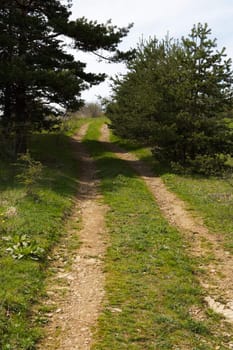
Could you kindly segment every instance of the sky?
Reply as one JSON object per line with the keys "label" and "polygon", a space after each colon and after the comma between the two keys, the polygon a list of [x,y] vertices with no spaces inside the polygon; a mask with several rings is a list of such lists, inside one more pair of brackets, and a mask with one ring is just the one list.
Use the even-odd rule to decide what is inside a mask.
{"label": "sky", "polygon": [[[120,49],[125,50],[136,47],[137,44],[142,36],[146,39],[156,36],[159,39],[163,39],[169,32],[169,37],[178,38],[188,35],[193,25],[199,22],[203,23],[207,23],[212,30],[213,37],[217,38],[218,49],[226,47],[227,56],[233,58],[233,0],[100,0],[96,1],[92,0],[73,0],[72,15],[73,18],[85,17],[90,20],[96,20],[100,23],[106,23],[110,18],[113,24],[122,27],[126,26],[130,23],[135,23],[130,32],[120,45]],[[78,53],[77,58],[87,63],[87,71],[98,73],[104,72],[109,76],[114,76],[118,74],[123,74],[126,72],[124,64],[114,64],[100,63],[93,54],[86,54]],[[109,83],[109,79],[103,83],[88,90],[83,93],[82,98],[89,102],[96,102],[98,96],[105,97],[109,97],[111,93]]]}

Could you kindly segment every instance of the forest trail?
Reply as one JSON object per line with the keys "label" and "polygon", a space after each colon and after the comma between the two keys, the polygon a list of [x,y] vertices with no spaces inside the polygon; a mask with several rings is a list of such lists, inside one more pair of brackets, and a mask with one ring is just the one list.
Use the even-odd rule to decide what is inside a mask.
{"label": "forest trail", "polygon": [[211,234],[205,226],[200,218],[195,218],[189,214],[185,206],[185,203],[167,189],[160,177],[156,177],[151,169],[146,164],[141,161],[133,154],[123,150],[116,145],[109,142],[110,133],[107,125],[102,126],[101,141],[106,143],[110,151],[114,153],[119,158],[128,162],[145,182],[156,200],[162,212],[171,225],[175,226],[184,233],[188,244],[188,250],[191,255],[200,260],[198,276],[200,282],[206,292],[206,296],[205,300],[214,311],[223,315],[228,321],[233,322],[233,258],[231,254],[223,249],[223,240],[221,234]]}
{"label": "forest trail", "polygon": [[[85,124],[73,139],[73,144],[75,153],[75,157],[79,163],[80,168],[79,173],[79,185],[73,215],[70,217],[67,229],[68,235],[71,229],[76,231],[82,244],[77,251],[70,270],[65,271],[63,262],[55,261],[50,268],[56,269],[55,281],[49,284],[48,296],[50,296],[49,304],[56,305],[57,310],[51,314],[51,320],[46,329],[46,336],[43,342],[40,344],[39,349],[73,350],[90,350],[92,339],[92,329],[95,325],[101,308],[101,303],[104,296],[104,287],[105,279],[103,271],[102,261],[106,248],[106,239],[104,219],[107,208],[101,202],[101,196],[98,189],[99,183],[95,176],[96,170],[94,162],[89,156],[84,146],[81,142],[87,131],[88,124]],[[81,215],[82,228],[80,232],[74,227]],[[64,247],[58,247],[56,255],[64,256]]]}

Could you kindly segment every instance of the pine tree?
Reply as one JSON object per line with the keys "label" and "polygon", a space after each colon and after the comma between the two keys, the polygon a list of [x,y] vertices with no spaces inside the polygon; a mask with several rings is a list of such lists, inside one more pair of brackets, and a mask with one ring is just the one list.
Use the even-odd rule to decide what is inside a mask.
{"label": "pine tree", "polygon": [[180,105],[180,109],[175,118],[177,139],[176,142],[176,148],[180,157],[179,162],[184,164],[189,163],[197,166],[203,156],[203,160],[209,157],[208,161],[218,158],[220,154],[226,154],[232,152],[232,140],[231,133],[224,119],[224,112],[231,109],[232,103],[232,86],[233,78],[231,68],[231,59],[226,59],[225,48],[218,52],[216,40],[211,38],[211,31],[206,24],[199,24],[193,27],[191,33],[188,38],[182,38],[183,50],[183,56],[180,61],[182,68],[180,72],[182,80],[179,85],[178,91],[182,91]]}
{"label": "pine tree", "polygon": [[129,71],[127,75],[122,78],[118,77],[113,80],[113,101],[108,105],[107,112],[112,121],[112,126],[117,134],[123,137],[138,140],[145,144],[150,144],[154,135],[154,131],[158,122],[162,116],[161,112],[163,109],[163,92],[161,89],[161,84],[162,66],[165,60],[166,53],[165,45],[169,46],[168,40],[160,42],[155,38],[148,41],[142,40],[138,45],[134,59],[128,63],[127,67]]}
{"label": "pine tree", "polygon": [[81,91],[104,80],[105,74],[92,74],[85,71],[86,64],[75,59],[73,55],[67,52],[67,48],[71,46],[78,51],[95,52],[98,56],[98,49],[110,53],[110,59],[116,62],[127,58],[130,53],[123,53],[117,50],[117,46],[128,32],[131,26],[124,28],[118,28],[109,22],[105,25],[82,18],[71,22],[70,17],[71,0],[66,3],[56,0],[41,1],[37,0],[1,0],[0,5],[0,107],[2,112],[0,122],[5,134],[9,137],[13,133],[15,137],[15,152],[25,152],[27,145],[27,135],[30,131],[49,127],[49,121],[48,116],[52,114],[61,114],[61,110],[77,110],[82,104],[80,97]]}
{"label": "pine tree", "polygon": [[113,102],[109,105],[108,114],[112,121],[112,127],[121,136],[142,141],[152,147],[156,157],[175,165],[177,169],[188,168],[195,172],[208,173],[214,173],[221,172],[228,156],[233,153],[233,133],[225,118],[226,113],[232,110],[233,76],[231,68],[231,60],[226,58],[225,49],[217,51],[216,39],[211,39],[211,31],[206,24],[199,24],[194,26],[188,38],[183,37],[180,41],[167,38],[159,42],[153,39],[143,43],[138,48],[135,59],[128,65],[129,71],[126,76],[116,82],[114,87]]}

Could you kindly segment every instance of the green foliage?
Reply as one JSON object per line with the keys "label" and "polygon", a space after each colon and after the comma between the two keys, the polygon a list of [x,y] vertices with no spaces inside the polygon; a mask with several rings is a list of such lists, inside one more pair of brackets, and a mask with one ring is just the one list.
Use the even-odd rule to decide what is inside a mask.
{"label": "green foliage", "polygon": [[206,154],[204,155],[197,155],[194,160],[189,160],[189,166],[190,164],[189,170],[193,173],[198,173],[202,175],[213,176],[220,176],[224,174],[224,173],[227,169],[226,163],[227,159],[227,156],[224,157],[222,154],[215,154],[211,156],[210,156]]}
{"label": "green foliage", "polygon": [[207,24],[194,26],[188,38],[183,37],[180,41],[167,38],[159,42],[155,39],[140,43],[137,50],[136,58],[128,64],[129,72],[122,80],[115,80],[113,102],[108,105],[107,114],[111,118],[113,130],[120,136],[139,141],[153,148],[155,157],[159,159],[177,163],[180,168],[188,167],[198,172],[210,174],[223,168],[224,155],[232,154],[233,146],[233,133],[229,123],[224,116],[232,109],[232,84],[233,78],[231,68],[231,59],[226,59],[225,50],[218,51],[216,47],[216,40],[210,39],[211,32]]}
{"label": "green foliage", "polygon": [[2,237],[2,239],[7,241],[9,245],[6,250],[13,258],[18,260],[24,258],[30,258],[34,260],[38,260],[44,257],[45,250],[43,248],[39,247],[36,241],[35,240],[31,241],[27,235],[20,235],[22,236],[16,235],[18,236],[10,237]]}
{"label": "green foliage", "polygon": [[67,111],[76,110],[84,103],[80,98],[82,90],[105,80],[105,74],[93,74],[85,71],[86,64],[75,58],[67,49],[71,47],[76,50],[98,54],[99,50],[105,54],[110,53],[109,60],[120,61],[127,58],[130,53],[121,54],[117,49],[118,45],[127,34],[131,26],[124,28],[118,28],[109,22],[105,25],[82,18],[71,20],[70,1],[49,0],[40,2],[35,1],[1,0],[0,5],[0,107],[3,114],[0,120],[0,125],[4,130],[5,134],[13,136],[14,153],[22,153],[26,151],[29,133],[34,130],[49,129],[53,121],[50,115],[61,115]]}
{"label": "green foliage", "polygon": [[31,197],[36,198],[37,197],[36,188],[38,185],[38,183],[42,176],[42,172],[43,168],[42,163],[39,161],[34,160],[31,156],[29,150],[28,152],[28,149],[26,153],[21,155],[18,159],[20,163],[21,173],[17,175],[17,179],[18,179],[20,183],[24,185],[26,189],[26,194]]}
{"label": "green foliage", "polygon": [[0,172],[1,179],[0,184],[0,277],[1,284],[0,295],[0,350],[33,350],[40,335],[39,325],[32,321],[34,303],[44,294],[44,279],[46,275],[47,258],[52,248],[62,236],[67,236],[64,232],[64,219],[69,214],[77,188],[77,162],[73,156],[70,139],[63,134],[36,134],[31,138],[30,153],[30,162],[26,161],[23,168],[26,173],[30,168],[29,164],[32,159],[32,169],[35,159],[44,165],[40,174],[40,179],[32,187],[41,200],[34,200],[26,194],[27,186],[23,186],[14,174],[22,172],[22,169],[17,162],[17,168],[8,162],[1,162],[5,172]]}

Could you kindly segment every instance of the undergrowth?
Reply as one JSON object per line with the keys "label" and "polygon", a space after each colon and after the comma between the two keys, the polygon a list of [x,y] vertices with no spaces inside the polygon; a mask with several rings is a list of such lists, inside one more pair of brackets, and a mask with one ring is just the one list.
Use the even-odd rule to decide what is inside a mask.
{"label": "undergrowth", "polygon": [[[63,133],[55,134],[44,133],[33,135],[30,147],[30,157],[31,167],[41,164],[37,178],[36,185],[29,168],[22,169],[19,165],[4,161],[0,161],[0,286],[0,350],[34,350],[36,342],[40,336],[40,326],[32,322],[32,307],[44,293],[44,280],[46,276],[47,259],[52,247],[56,244],[63,235],[64,221],[70,211],[77,188],[77,181],[78,167],[72,152],[70,138]],[[84,121],[76,122],[73,130],[78,128]]]}

